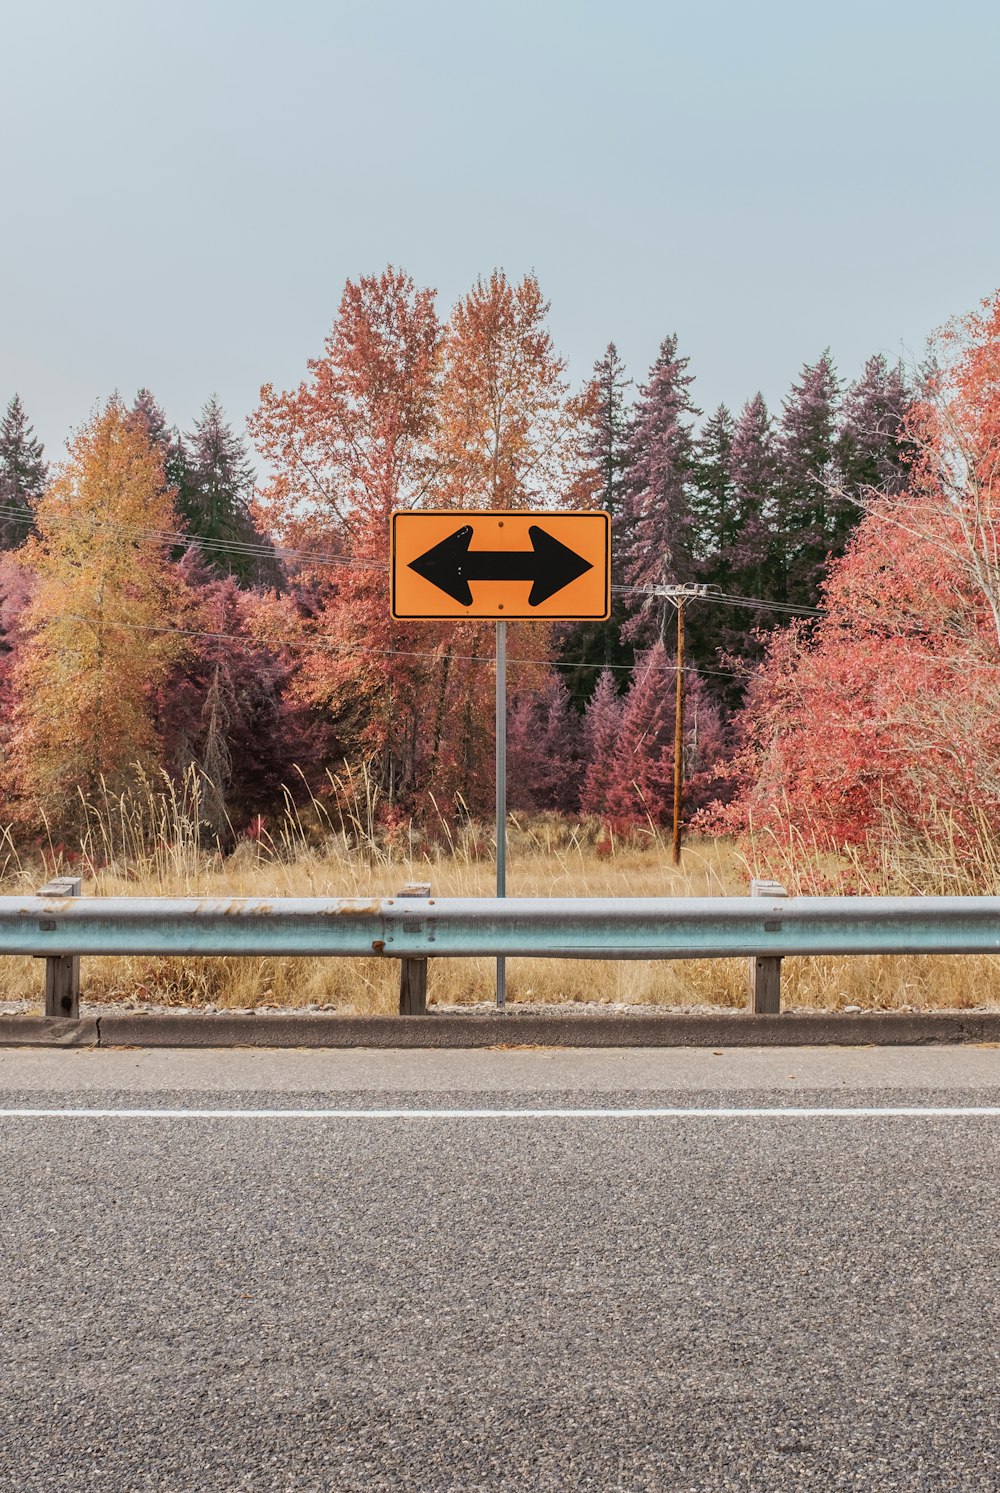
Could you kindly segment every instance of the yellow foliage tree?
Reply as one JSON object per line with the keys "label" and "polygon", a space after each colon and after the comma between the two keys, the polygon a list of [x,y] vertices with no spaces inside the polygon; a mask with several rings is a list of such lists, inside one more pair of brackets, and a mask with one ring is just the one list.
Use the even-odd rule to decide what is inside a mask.
{"label": "yellow foliage tree", "polygon": [[155,536],[178,528],[172,489],[166,484],[161,453],[151,444],[145,426],[115,398],[69,442],[69,458],[37,504],[35,534],[18,553],[19,562],[33,575],[33,592],[24,620],[26,636],[13,671],[14,716],[7,773],[23,818],[66,827],[78,817],[82,799],[105,787],[114,794],[127,790],[139,769],[158,765],[152,696],[185,646],[174,621],[181,606],[181,587],[169,560],[169,543]]}

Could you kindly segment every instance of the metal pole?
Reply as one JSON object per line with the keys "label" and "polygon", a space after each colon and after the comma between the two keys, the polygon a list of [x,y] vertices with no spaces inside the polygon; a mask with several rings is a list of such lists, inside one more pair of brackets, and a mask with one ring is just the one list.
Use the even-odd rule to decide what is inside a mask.
{"label": "metal pole", "polygon": [[[497,898],[504,898],[506,894],[506,621],[498,621],[496,625],[496,883]],[[496,959],[496,1007],[503,1010],[506,1003],[506,960],[501,956]]]}
{"label": "metal pole", "polygon": [[677,597],[677,639],[675,705],[674,778],[672,862],[679,867],[681,859],[681,821],[683,794],[683,746],[684,712],[683,658],[684,646],[684,600]]}

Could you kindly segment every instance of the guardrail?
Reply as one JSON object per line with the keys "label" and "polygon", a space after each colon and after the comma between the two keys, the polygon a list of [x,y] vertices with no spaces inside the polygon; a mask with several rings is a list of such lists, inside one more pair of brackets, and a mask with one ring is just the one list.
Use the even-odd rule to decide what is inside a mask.
{"label": "guardrail", "polygon": [[406,971],[406,964],[438,958],[489,956],[617,960],[746,957],[751,960],[751,1010],[778,1010],[780,959],[793,955],[1000,953],[1000,897],[788,898],[777,887],[749,898],[621,899],[443,899],[406,892],[387,898],[110,898],[55,894],[55,882],[36,896],[0,897],[0,955],[29,955],[47,959],[46,1014],[72,1016],[78,1012],[79,975],[74,988],[71,961],[95,955],[378,957],[402,960],[401,1010],[426,1010],[426,972]]}

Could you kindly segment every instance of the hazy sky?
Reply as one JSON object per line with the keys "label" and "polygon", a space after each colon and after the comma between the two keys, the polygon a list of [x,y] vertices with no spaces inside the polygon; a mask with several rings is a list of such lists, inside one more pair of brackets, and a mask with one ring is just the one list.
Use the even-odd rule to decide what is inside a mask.
{"label": "hazy sky", "polygon": [[997,90],[1000,7],[988,0],[760,0],[602,0],[408,0],[168,0],[24,0],[4,7],[0,134],[5,183],[0,219],[0,403],[17,389],[53,456],[99,398],[148,383],[172,420],[186,427],[213,390],[241,425],[262,381],[291,386],[321,346],[346,278],[395,262],[439,290],[443,310],[495,264],[517,277],[533,268],[552,303],[551,330],[579,380],[611,338],[641,380],[664,334],[675,329],[692,361],[699,404],[739,403],[759,386],[776,406],[801,364],[830,344],[841,371],[852,376],[870,351],[918,356],[928,331],[1000,285]]}

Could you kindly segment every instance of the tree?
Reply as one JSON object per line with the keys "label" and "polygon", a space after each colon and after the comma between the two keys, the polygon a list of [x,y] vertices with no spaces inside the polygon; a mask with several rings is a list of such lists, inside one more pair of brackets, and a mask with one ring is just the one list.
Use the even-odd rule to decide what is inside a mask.
{"label": "tree", "polygon": [[44,460],[42,443],[33,435],[33,428],[28,422],[19,397],[15,394],[8,405],[0,426],[0,551],[14,549],[23,543],[31,530],[33,511],[46,485],[48,469]]}
{"label": "tree", "polygon": [[580,797],[580,812],[585,815],[601,816],[607,811],[608,796],[619,756],[623,706],[611,669],[605,669],[600,674],[584,716],[583,726],[586,766]]}
{"label": "tree", "polygon": [[825,585],[826,614],[810,628],[800,624],[775,635],[750,692],[744,724],[749,747],[744,766],[747,783],[738,805],[743,821],[825,849],[854,844],[873,865],[882,861],[884,848],[945,843],[967,855],[991,840],[1000,814],[1000,591],[996,562],[1000,539],[1000,292],[981,311],[950,326],[937,344],[944,357],[900,427],[911,457],[906,488],[869,493],[863,516]]}
{"label": "tree", "polygon": [[732,415],[725,405],[720,405],[703,427],[694,444],[690,506],[691,512],[691,540],[695,566],[700,577],[726,588],[730,580],[731,553],[739,532],[739,515],[736,506],[731,473],[734,426]]}
{"label": "tree", "polygon": [[[487,280],[480,278],[454,309],[444,337],[438,424],[434,446],[435,500],[444,506],[492,508],[575,507],[592,502],[594,472],[580,438],[581,414],[586,401],[570,397],[545,319],[549,307],[533,274],[513,286],[499,270]],[[492,753],[493,715],[490,675],[474,662],[493,654],[493,629],[488,623],[471,623],[447,630],[456,658],[442,657],[436,689],[432,751],[424,772],[438,802],[449,801],[459,791],[471,808],[485,807],[489,781],[480,768]],[[510,657],[521,660],[520,688],[538,688],[553,650],[554,627],[535,622],[510,627]]]}
{"label": "tree", "polygon": [[585,764],[585,754],[581,721],[572,707],[567,690],[559,677],[551,676],[542,691],[532,690],[516,695],[508,711],[507,740],[508,797],[512,809],[553,811],[569,814],[577,811]]}
{"label": "tree", "polygon": [[130,412],[142,424],[151,443],[159,452],[162,458],[166,482],[179,494],[186,480],[187,472],[187,458],[183,443],[176,427],[168,426],[165,414],[152,392],[145,386],[137,391]]}
{"label": "tree", "polygon": [[632,421],[626,395],[631,383],[614,342],[609,342],[603,357],[595,363],[591,384],[593,392],[592,411],[585,435],[586,448],[599,477],[599,505],[613,517],[620,504]]}
{"label": "tree", "polygon": [[316,789],[316,766],[331,744],[319,720],[291,697],[290,685],[297,668],[296,650],[289,648],[278,599],[243,590],[232,576],[220,577],[202,563],[195,548],[186,553],[177,569],[185,584],[177,620],[191,636],[184,656],[179,658],[154,696],[156,725],[162,740],[165,765],[179,778],[194,769],[200,790],[202,824],[224,844],[232,832],[281,806],[286,791],[296,795],[307,783]]}
{"label": "tree", "polygon": [[319,538],[342,534],[353,557],[385,559],[389,516],[394,508],[416,506],[426,495],[430,476],[429,443],[434,427],[434,401],[441,334],[431,289],[418,289],[410,276],[390,266],[382,273],[347,282],[323,355],[308,362],[308,377],[291,392],[277,393],[269,383],[262,387],[259,407],[249,422],[250,434],[274,472],[262,500],[273,529],[293,538],[304,530]]}
{"label": "tree", "polygon": [[[739,594],[777,600],[780,588],[775,574],[774,549],[780,542],[777,533],[777,484],[778,461],[772,420],[762,395],[758,392],[742,409],[734,426],[729,456],[729,471],[737,517],[737,531],[732,544],[732,583]],[[751,619],[760,625],[764,618]]]}
{"label": "tree", "polygon": [[905,435],[906,422],[912,399],[902,367],[890,367],[883,355],[875,355],[866,362],[862,375],[848,388],[842,404],[840,426],[835,448],[837,489],[847,501],[842,510],[848,528],[859,516],[858,505],[874,491],[899,494],[906,486],[909,474],[909,453]]}
{"label": "tree", "polygon": [[195,536],[204,557],[217,571],[234,576],[242,586],[280,583],[280,572],[274,554],[255,527],[250,509],[256,476],[243,440],[232,430],[215,395],[206,404],[186,443],[184,467],[177,503],[190,535]]}
{"label": "tree", "polygon": [[303,652],[291,689],[301,705],[325,712],[352,764],[372,763],[378,790],[391,805],[413,793],[425,752],[426,702],[438,689],[435,676],[448,669],[444,630],[396,623],[389,618],[387,562],[391,511],[423,502],[432,476],[431,454],[441,333],[431,290],[418,289],[410,277],[390,266],[382,274],[347,283],[322,357],[309,361],[307,378],[294,391],[277,393],[267,384],[249,427],[272,473],[260,510],[273,533],[320,556],[290,567],[291,592],[286,617]]}
{"label": "tree", "polygon": [[618,748],[605,794],[605,807],[610,817],[634,823],[665,823],[672,809],[673,793],[673,747],[674,725],[673,673],[661,639],[638,660],[623,708]]}
{"label": "tree", "polygon": [[775,598],[806,606],[817,605],[828,558],[842,550],[849,524],[845,518],[850,504],[834,490],[834,462],[839,384],[829,351],[824,353],[815,365],[806,365],[784,404],[778,446],[779,479],[777,491],[780,552],[775,567]]}
{"label": "tree", "polygon": [[[622,499],[632,415],[625,396],[631,384],[613,341],[595,365],[593,375],[581,404],[581,447],[591,473],[591,503],[610,513],[617,538],[617,517]],[[634,651],[630,642],[621,638],[629,614],[618,589],[623,579],[621,554],[617,543],[612,545],[612,593],[611,615],[607,621],[574,623],[557,630],[560,668],[576,707],[582,710],[595,686],[596,666],[632,667]]]}
{"label": "tree", "polygon": [[486,281],[480,278],[453,310],[443,343],[443,374],[439,399],[440,418],[436,444],[436,496],[447,506],[498,509],[560,505],[573,481],[566,463],[573,453],[577,410],[567,393],[563,360],[556,355],[545,321],[549,307],[533,274],[514,286],[499,269]]}
{"label": "tree", "polygon": [[[630,586],[642,589],[691,578],[692,542],[691,482],[694,465],[693,418],[699,413],[691,403],[688,390],[694,378],[686,373],[688,359],[679,357],[676,336],[671,335],[663,341],[647,383],[640,391],[627,451],[627,462],[617,534],[613,537],[622,554],[624,580]],[[648,597],[635,599],[635,609],[627,629],[633,638],[650,631],[651,618],[658,618],[662,628],[666,613],[661,601]]]}
{"label": "tree", "polygon": [[34,577],[34,591],[24,620],[25,636],[14,667],[15,706],[9,767],[26,818],[64,825],[77,817],[79,795],[92,795],[104,785],[113,794],[129,788],[136,764],[150,766],[161,760],[149,698],[184,647],[173,623],[179,598],[165,543],[149,538],[150,531],[169,532],[177,527],[170,489],[165,485],[162,454],[150,441],[144,423],[127,412],[116,396],[69,444],[69,460],[35,507],[36,534],[18,552],[18,559]]}

